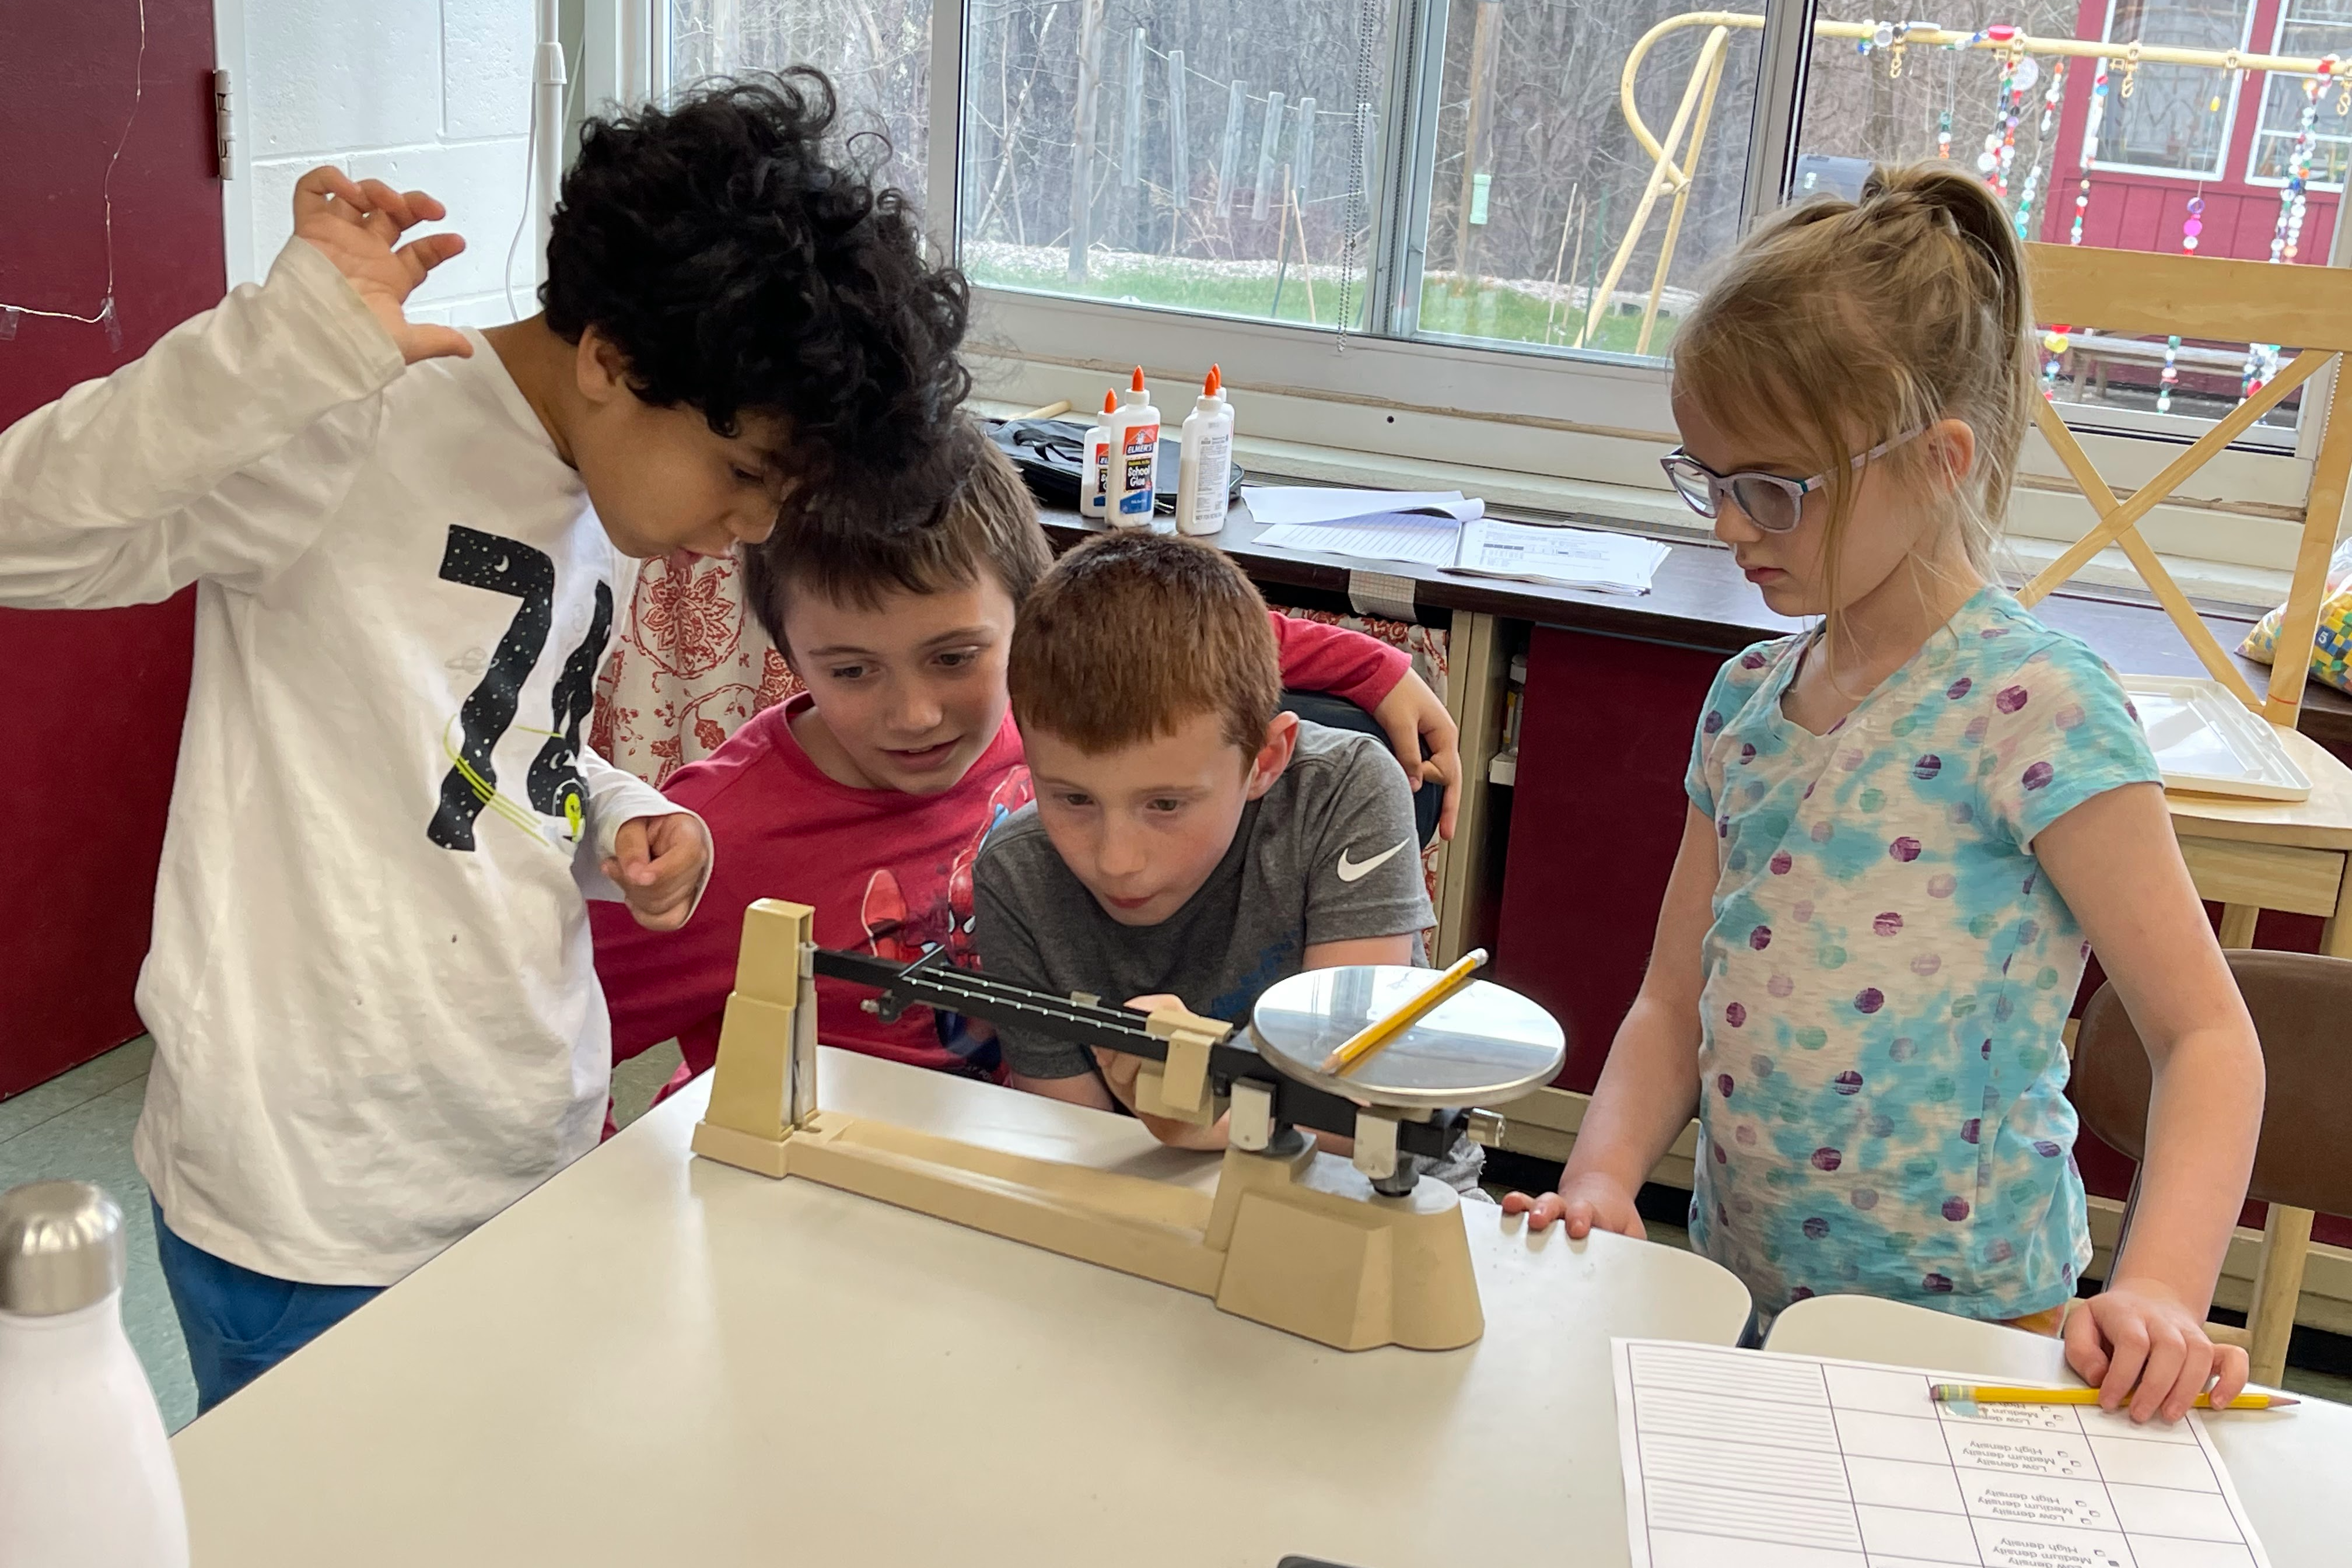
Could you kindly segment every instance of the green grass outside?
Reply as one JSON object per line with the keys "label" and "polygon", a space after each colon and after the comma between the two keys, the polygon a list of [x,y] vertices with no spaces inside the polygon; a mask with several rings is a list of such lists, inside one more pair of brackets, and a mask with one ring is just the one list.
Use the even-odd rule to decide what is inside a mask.
{"label": "green grass outside", "polygon": [[[1274,279],[1215,275],[1199,262],[1172,258],[1155,264],[1123,260],[1116,273],[1071,286],[1063,274],[990,266],[984,258],[971,258],[966,268],[973,282],[1224,315],[1309,324],[1309,289],[1296,271],[1281,280],[1278,305]],[[1546,303],[1519,290],[1483,280],[1466,288],[1449,279],[1423,285],[1420,329],[1425,333],[1538,344],[1547,342]],[[1639,311],[1624,308],[1604,318],[1588,348],[1633,354],[1640,329]],[[1313,283],[1314,324],[1330,327],[1340,300],[1337,283],[1320,277]],[[1574,312],[1565,303],[1556,308],[1549,327],[1550,346],[1565,349],[1574,337]],[[1650,353],[1663,356],[1677,321],[1674,315],[1662,310],[1653,333]],[[1354,310],[1360,323],[1363,296],[1360,285],[1354,290]]]}

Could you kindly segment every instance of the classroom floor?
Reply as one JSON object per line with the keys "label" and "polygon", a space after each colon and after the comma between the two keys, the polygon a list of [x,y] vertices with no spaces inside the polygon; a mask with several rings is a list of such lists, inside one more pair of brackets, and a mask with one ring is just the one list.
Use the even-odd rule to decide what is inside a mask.
{"label": "classroom floor", "polygon": [[[144,1096],[152,1043],[143,1037],[10,1100],[0,1101],[0,1191],[37,1179],[82,1179],[102,1185],[123,1205],[129,1234],[129,1273],[124,1294],[125,1328],[150,1376],[168,1430],[176,1430],[194,1416],[195,1394],[176,1320],[156,1259],[148,1191],[131,1157],[131,1136]],[[614,1070],[614,1117],[623,1127],[644,1112],[679,1063],[676,1047],[667,1045],[623,1064]],[[2352,1378],[2290,1365],[2284,1383],[2294,1393],[2352,1403]],[[1649,1223],[1650,1237],[1663,1244],[1686,1247],[1686,1235],[1671,1226]]]}

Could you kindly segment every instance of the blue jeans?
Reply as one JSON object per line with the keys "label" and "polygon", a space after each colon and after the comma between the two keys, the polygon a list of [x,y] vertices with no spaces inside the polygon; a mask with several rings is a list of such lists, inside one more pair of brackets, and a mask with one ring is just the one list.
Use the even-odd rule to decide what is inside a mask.
{"label": "blue jeans", "polygon": [[154,1229],[162,1268],[186,1343],[202,1415],[306,1344],[379,1293],[380,1288],[303,1284],[252,1271],[200,1249],[173,1234],[158,1206],[154,1208]]}

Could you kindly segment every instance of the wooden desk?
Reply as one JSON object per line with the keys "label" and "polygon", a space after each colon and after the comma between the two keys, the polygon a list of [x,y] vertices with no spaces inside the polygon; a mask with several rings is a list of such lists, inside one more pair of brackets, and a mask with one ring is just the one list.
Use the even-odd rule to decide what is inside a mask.
{"label": "wooden desk", "polygon": [[[530,1565],[1102,1564],[1269,1568],[1290,1552],[1373,1568],[1462,1561],[1626,1560],[1608,1341],[1634,1333],[1730,1344],[1747,1321],[1748,1297],[1728,1273],[1692,1255],[1611,1237],[1528,1239],[1484,1205],[1467,1213],[1489,1326],[1480,1343],[1459,1352],[1340,1353],[1219,1312],[1207,1300],[808,1184],[768,1181],[687,1155],[708,1079],[687,1089],[175,1437],[197,1568]],[[828,1105],[1024,1150],[1194,1181],[1213,1180],[1214,1159],[1162,1150],[1129,1120],[828,1050],[822,1067]]]}
{"label": "wooden desk", "polygon": [[[2324,1401],[2308,1401],[2290,1412],[2226,1412],[2210,1418],[2210,1429],[2274,1568],[2334,1568],[2351,1556],[2339,1515],[2345,1479],[2352,1474],[2352,1407]],[[2058,1341],[1911,1306],[1850,1295],[1799,1301],[1780,1315],[1764,1346],[1769,1351],[1911,1366],[1993,1380],[2074,1383]]]}
{"label": "wooden desk", "polygon": [[2201,894],[2228,907],[2221,935],[2224,947],[2252,946],[2254,911],[2268,908],[2323,917],[2321,952],[2352,958],[2352,779],[2328,752],[2301,731],[2282,731],[2280,739],[2317,786],[2309,801],[2290,805],[2168,793],[2167,798],[2185,859]]}

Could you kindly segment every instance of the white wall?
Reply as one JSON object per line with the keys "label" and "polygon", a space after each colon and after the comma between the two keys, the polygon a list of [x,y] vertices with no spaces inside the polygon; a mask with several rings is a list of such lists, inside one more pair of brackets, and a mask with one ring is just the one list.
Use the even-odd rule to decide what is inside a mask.
{"label": "white wall", "polygon": [[541,264],[529,229],[514,250],[512,310],[501,287],[504,265],[530,198],[527,153],[534,38],[533,0],[215,0],[221,63],[233,72],[236,107],[236,176],[225,185],[230,283],[258,278],[291,233],[291,187],[302,173],[322,163],[335,163],[353,176],[428,192],[446,204],[452,227],[468,240],[467,252],[439,268],[415,298],[414,314],[457,324],[490,325],[530,312]]}

